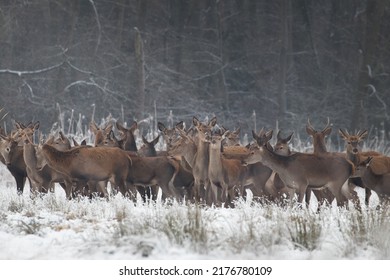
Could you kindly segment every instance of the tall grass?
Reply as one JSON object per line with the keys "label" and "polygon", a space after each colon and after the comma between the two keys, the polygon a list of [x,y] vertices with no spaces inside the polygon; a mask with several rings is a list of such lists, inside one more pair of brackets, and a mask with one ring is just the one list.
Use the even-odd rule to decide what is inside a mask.
{"label": "tall grass", "polygon": [[5,187],[2,183],[0,190],[0,231],[19,237],[34,235],[44,240],[52,238],[62,232],[73,232],[82,244],[85,255],[79,258],[88,258],[87,251],[110,251],[109,258],[123,258],[123,250],[131,251],[131,258],[162,258],[163,256],[178,257],[183,254],[199,258],[238,258],[317,259],[354,259],[358,258],[385,259],[390,258],[390,231],[389,208],[378,210],[374,207],[366,209],[361,213],[353,209],[338,208],[334,206],[322,207],[319,213],[315,212],[315,207],[301,209],[293,205],[282,207],[270,204],[262,204],[246,201],[238,201],[235,208],[227,209],[220,208],[200,207],[194,205],[153,203],[144,204],[140,201],[135,204],[118,195],[108,201],[100,199],[91,200],[85,199],[67,201],[61,189],[56,189],[56,193],[32,200],[28,195],[28,187],[24,196],[17,196],[14,188]]}

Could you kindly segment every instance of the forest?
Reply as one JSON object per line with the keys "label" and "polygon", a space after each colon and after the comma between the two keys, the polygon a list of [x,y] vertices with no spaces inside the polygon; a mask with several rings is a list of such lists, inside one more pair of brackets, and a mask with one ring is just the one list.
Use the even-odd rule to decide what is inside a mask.
{"label": "forest", "polygon": [[220,122],[231,129],[239,127],[245,132],[264,126],[298,131],[303,130],[308,118],[314,123],[325,123],[328,116],[334,127],[352,130],[367,129],[387,135],[389,128],[390,81],[388,77],[390,57],[390,3],[386,0],[200,0],[50,0],[41,1],[20,0],[0,0],[0,106],[9,113],[0,126],[10,127],[13,120],[25,122],[40,120],[42,130],[48,132],[61,116],[68,121],[63,128],[68,131],[73,122],[80,121],[86,125],[93,119],[98,120],[110,115],[124,122],[135,120],[141,124],[160,121],[171,125],[180,120],[189,122],[193,116],[203,118],[216,115]]}

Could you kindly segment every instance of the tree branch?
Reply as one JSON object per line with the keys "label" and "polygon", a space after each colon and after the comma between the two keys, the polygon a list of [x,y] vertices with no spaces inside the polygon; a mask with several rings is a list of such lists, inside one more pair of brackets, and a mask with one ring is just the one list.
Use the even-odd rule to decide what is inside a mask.
{"label": "tree branch", "polygon": [[20,77],[23,75],[29,75],[38,74],[51,71],[52,70],[60,67],[65,63],[63,62],[57,64],[56,65],[50,66],[49,67],[36,70],[28,71],[22,71],[7,69],[0,69],[0,74],[11,74],[16,75]]}
{"label": "tree branch", "polygon": [[89,1],[91,4],[94,10],[95,15],[97,24],[98,26],[98,31],[99,31],[97,43],[95,50],[95,54],[97,53],[101,40],[101,26],[98,13],[97,10],[97,9],[93,0],[89,0]]}

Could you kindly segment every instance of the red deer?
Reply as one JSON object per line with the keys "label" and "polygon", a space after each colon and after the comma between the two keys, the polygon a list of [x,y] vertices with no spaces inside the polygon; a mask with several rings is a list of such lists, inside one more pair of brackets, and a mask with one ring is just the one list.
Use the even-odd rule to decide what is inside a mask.
{"label": "red deer", "polygon": [[[100,128],[97,126],[95,122],[90,122],[90,129],[95,136],[94,146],[97,147],[103,146],[104,147],[118,147],[122,149],[124,140],[119,140],[116,138],[112,129],[113,125],[108,123],[104,127]],[[92,193],[100,193],[100,196],[104,196],[107,197],[108,195],[107,189],[108,181],[103,181],[99,182],[95,181],[90,181],[87,186],[83,186],[84,190],[78,190],[79,193],[83,193],[87,194],[91,196]],[[111,185],[112,194],[116,194],[117,190],[115,186]],[[135,147],[135,140],[133,135],[131,134],[132,139]],[[124,132],[126,129],[119,125],[119,126]],[[127,134],[123,134],[126,136],[127,138]],[[131,133],[131,132],[125,131]]]}
{"label": "red deer", "polygon": [[[298,202],[302,203],[306,191],[308,187],[328,187],[335,196],[337,200],[337,206],[343,206],[347,202],[341,190],[343,185],[353,172],[354,168],[353,164],[345,158],[325,154],[319,155],[300,153],[297,152],[289,156],[283,156],[276,153],[270,148],[269,141],[272,137],[272,131],[266,133],[262,131],[258,140],[258,147],[252,149],[251,153],[245,161],[248,163],[262,162],[278,173],[283,182],[288,186],[297,190],[298,194]],[[253,130],[251,134],[256,135]]]}
{"label": "red deer", "polygon": [[25,139],[23,149],[23,157],[26,164],[26,168],[28,176],[30,180],[32,192],[32,197],[34,197],[40,193],[47,193],[49,190],[54,191],[54,183],[61,183],[65,189],[64,180],[64,175],[56,171],[47,165],[45,165],[40,171],[37,168],[36,145]]}
{"label": "red deer", "polygon": [[118,148],[104,147],[88,147],[84,146],[76,147],[68,151],[60,151],[48,144],[44,144],[39,147],[37,153],[37,168],[42,169],[46,163],[50,167],[64,175],[66,188],[66,198],[71,199],[73,190],[72,183],[74,181],[86,184],[91,181],[110,181],[114,186],[118,186],[120,191],[125,195],[127,191],[126,186],[127,177],[132,163],[130,158],[126,152]]}
{"label": "red deer", "polygon": [[27,176],[26,165],[23,158],[23,146],[17,144],[22,140],[18,132],[19,129],[23,128],[30,139],[32,139],[35,130],[39,128],[39,122],[33,123],[29,123],[28,125],[24,125],[19,122],[15,122],[16,130],[7,135],[0,134],[0,161],[4,163],[7,167],[7,168],[15,179],[17,187],[17,193],[22,195],[24,188],[25,183]]}
{"label": "red deer", "polygon": [[[273,183],[271,179],[271,184],[273,184],[273,187],[277,193],[276,201],[283,204],[283,199],[287,198],[291,200],[294,197],[295,193],[294,189],[287,187],[281,179],[277,172],[275,173],[273,177]],[[291,141],[293,134],[293,132],[286,137],[284,139],[281,135],[281,131],[279,130],[277,134],[277,141],[273,148],[275,152],[276,153],[283,156],[288,156],[292,154],[292,153],[289,146],[289,142]],[[257,134],[255,139],[258,139],[259,135],[258,136]],[[271,187],[268,188],[272,188],[272,185]]]}
{"label": "red deer", "polygon": [[[188,199],[192,196],[192,189],[194,178],[193,179],[191,168],[183,162],[180,156],[171,156],[170,159],[176,161],[179,165],[179,170],[176,176],[173,181],[174,186],[176,191],[180,193],[181,197]],[[149,142],[143,137],[144,145],[140,148],[138,153],[142,156],[153,157],[164,156],[168,156],[166,151],[162,153],[156,150],[155,146],[159,140],[159,136],[153,140]],[[156,198],[158,189],[152,188],[151,191],[152,191],[150,195]]]}
{"label": "red deer", "polygon": [[23,159],[23,146],[18,146],[18,144],[12,137],[8,135],[9,136],[0,135],[0,161],[5,164],[7,168],[10,172],[14,178],[16,182],[17,192],[19,195],[23,193],[25,183],[27,176],[26,165]]}
{"label": "red deer", "polygon": [[158,122],[158,128],[162,133],[164,141],[165,142],[167,151],[169,151],[169,150],[172,145],[179,137],[178,133],[175,128],[183,130],[184,129],[184,125],[183,121],[179,121],[173,128],[166,128],[164,124],[160,122]]}
{"label": "red deer", "polygon": [[[319,154],[328,153],[325,140],[327,136],[331,133],[332,129],[329,118],[328,119],[327,124],[321,131],[317,131],[311,124],[309,118],[306,127],[306,132],[312,137],[313,145],[313,154]],[[306,203],[309,204],[310,199],[312,191],[316,197],[318,202],[318,206],[317,211],[319,211],[320,206],[326,204],[331,204],[335,197],[328,188],[326,188],[319,190],[309,188],[306,194]]]}
{"label": "red deer", "polygon": [[[145,188],[152,186],[159,186],[162,190],[163,196],[173,197],[179,200],[180,198],[173,186],[173,182],[178,172],[177,163],[172,159],[165,157],[157,157],[151,158],[143,157],[139,157],[137,153],[137,148],[135,138],[133,133],[137,128],[137,124],[135,121],[130,128],[126,128],[117,122],[116,125],[122,135],[122,139],[119,140],[119,146],[126,151],[126,152],[131,159],[131,166],[128,172],[129,173],[127,178],[129,191],[128,190],[126,195],[130,195],[134,201],[137,190],[145,201]],[[103,147],[112,145],[116,146],[115,138],[111,131],[105,135],[101,143]]]}
{"label": "red deer", "polygon": [[103,143],[107,135],[112,131],[113,125],[111,124],[106,124],[103,128],[99,128],[97,124],[96,123],[92,121],[90,124],[90,129],[94,135],[95,136],[94,145],[95,146],[99,146],[103,145]]}
{"label": "red deer", "polygon": [[293,134],[293,132],[286,137],[284,139],[281,135],[281,131],[279,130],[277,134],[277,141],[273,148],[275,152],[281,155],[289,155],[292,153],[289,146],[289,142],[291,141]]}
{"label": "red deer", "polygon": [[69,150],[72,148],[70,140],[64,135],[62,131],[59,131],[59,137],[55,138],[53,137],[55,136],[50,136],[46,143],[51,145],[58,149],[58,150],[63,151]]}
{"label": "red deer", "polygon": [[240,138],[239,136],[240,132],[240,128],[235,129],[237,130],[232,131],[226,130],[228,129],[223,128],[224,131],[227,131],[227,133],[224,137],[223,144],[223,146],[239,146],[240,144]]}
{"label": "red deer", "polygon": [[138,149],[138,154],[141,156],[157,156],[158,154],[157,149],[156,151],[155,145],[158,143],[160,136],[159,134],[156,138],[149,142],[142,134],[142,138],[143,144],[139,150]]}
{"label": "red deer", "polygon": [[390,201],[390,174],[389,170],[390,166],[390,157],[380,156],[373,157],[369,156],[358,164],[355,175],[353,176],[358,176],[363,182],[365,186],[376,192],[379,198],[379,202],[378,209],[382,206],[388,206]]}
{"label": "red deer", "polygon": [[[193,123],[196,133],[196,142],[197,150],[194,159],[192,170],[194,178],[194,197],[196,202],[198,203],[203,201],[210,205],[212,202],[210,190],[209,185],[208,170],[209,162],[209,144],[206,140],[206,136],[211,135],[211,130],[215,125],[217,120],[215,116],[207,123],[203,123],[199,121],[196,117],[193,117]],[[207,198],[206,195],[206,190],[207,192]]]}
{"label": "red deer", "polygon": [[[368,156],[381,156],[383,155],[375,151],[362,151],[361,145],[362,141],[366,138],[368,134],[367,130],[360,131],[355,135],[351,135],[345,130],[339,128],[339,133],[345,141],[346,149],[346,157],[351,161],[352,161],[355,166],[359,165],[361,156],[365,157]],[[358,176],[354,176],[354,177],[350,179],[350,183],[361,187],[365,189],[365,203],[367,207],[369,204],[369,200],[371,195],[371,191],[369,187],[365,186],[363,181]]]}
{"label": "red deer", "polygon": [[[295,193],[294,189],[287,187],[283,181],[281,180],[279,175],[267,166],[264,165],[260,162],[255,164],[260,164],[264,166],[263,168],[269,168],[270,172],[271,172],[269,178],[265,182],[265,189],[268,194],[269,200],[279,203],[283,205],[284,203],[284,199],[291,199],[294,197]],[[289,141],[291,140],[293,133],[292,133],[285,138],[281,137],[281,131],[279,131],[277,135],[277,142],[273,148],[268,142],[269,149],[273,150],[280,155],[288,156],[292,153],[289,146]],[[258,134],[252,133],[253,137],[256,141],[256,143],[248,146],[250,149],[255,145],[262,141],[262,137],[263,129]]]}
{"label": "red deer", "polygon": [[128,171],[127,182],[129,183],[130,189],[134,189],[135,185],[141,186],[145,188],[149,186],[157,185],[161,188],[163,193],[165,197],[170,197],[174,198],[180,202],[181,198],[174,186],[174,181],[179,171],[179,163],[175,160],[169,157],[163,156],[151,157],[147,157],[131,156],[131,165]]}
{"label": "red deer", "polygon": [[[247,165],[247,177],[243,183],[244,189],[243,197],[246,198],[248,188],[252,192],[253,200],[257,201],[262,202],[274,201],[278,196],[278,195],[275,189],[271,184],[267,184],[272,174],[272,170],[268,167],[264,165],[260,162],[256,163]],[[249,145],[244,147],[245,146],[234,145],[235,146],[222,145],[222,156],[226,159],[234,159],[242,161],[242,159],[249,155],[250,151],[249,149]],[[228,132],[227,135],[233,135]],[[233,140],[229,143],[233,144]]]}
{"label": "red deer", "polygon": [[[150,142],[142,135],[142,140],[144,144],[141,147],[137,152],[139,156],[144,157],[154,157],[158,156],[155,146],[158,143],[160,135]],[[145,203],[147,197],[155,201],[157,199],[159,187],[160,186],[156,185],[155,186],[141,187],[137,188],[138,192],[140,193],[143,200]],[[163,196],[167,195],[163,194]],[[164,197],[162,198],[165,199]]]}
{"label": "red deer", "polygon": [[[243,195],[243,185],[248,173],[248,168],[242,165],[240,160],[236,159],[227,159],[223,157],[221,152],[223,139],[228,132],[227,130],[222,136],[217,134],[212,136],[208,135],[205,140],[209,142],[209,154],[208,177],[213,193],[213,201],[218,206],[220,202],[225,203],[225,206],[234,207],[233,200],[235,199],[237,190],[240,195]],[[222,190],[222,195],[218,196],[218,190]]]}
{"label": "red deer", "polygon": [[137,151],[136,141],[135,140],[134,133],[138,126],[137,122],[133,122],[129,129],[125,127],[118,122],[116,122],[116,126],[119,131],[122,135],[120,141],[119,139],[119,144],[122,149],[128,151]]}

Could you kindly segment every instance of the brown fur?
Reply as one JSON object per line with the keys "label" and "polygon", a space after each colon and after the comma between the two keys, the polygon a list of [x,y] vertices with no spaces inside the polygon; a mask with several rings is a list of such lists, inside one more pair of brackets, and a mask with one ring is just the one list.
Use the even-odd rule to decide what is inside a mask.
{"label": "brown fur", "polygon": [[173,197],[180,201],[180,197],[174,187],[173,182],[176,176],[179,171],[179,163],[173,159],[169,157],[145,157],[131,156],[131,165],[128,171],[127,180],[131,188],[134,192],[134,185],[140,185],[145,187],[155,185],[157,185],[161,187],[163,193],[168,197]]}
{"label": "brown fur", "polygon": [[158,128],[162,133],[163,138],[166,145],[167,150],[168,152],[170,148],[173,144],[179,137],[179,135],[176,129],[184,130],[184,125],[183,121],[179,121],[173,128],[167,128],[163,123],[159,122],[158,123]]}
{"label": "brown fur", "polygon": [[373,172],[371,164],[375,157],[368,157],[365,159],[358,165],[355,176],[359,176],[367,187],[376,192],[379,198],[380,202],[380,206],[386,202],[387,206],[390,201],[390,173],[386,173],[378,175]]}
{"label": "brown fur", "polygon": [[[206,136],[211,134],[211,130],[215,125],[217,121],[215,117],[211,119],[208,123],[203,123],[199,121],[196,117],[193,117],[193,124],[197,133],[197,140],[195,141],[197,149],[194,158],[194,162],[192,168],[194,179],[194,196],[196,202],[206,201],[207,204],[211,205],[212,201],[211,194],[209,187],[208,168],[209,164],[209,144],[206,140]],[[206,196],[206,190],[208,195]]]}
{"label": "brown fur", "polygon": [[[374,175],[383,175],[389,173],[390,173],[390,157],[384,156],[379,156],[374,154],[375,155],[370,162],[370,168]],[[361,157],[363,160],[369,156],[373,156],[373,154],[371,154],[372,155],[366,153],[366,155],[361,155]]]}
{"label": "brown fur", "polygon": [[306,190],[308,186],[320,188],[324,186],[328,187],[336,197],[338,205],[343,205],[346,201],[341,192],[341,188],[344,183],[354,171],[353,163],[344,158],[331,155],[319,155],[299,153],[295,153],[289,156],[281,156],[272,151],[267,144],[270,138],[266,133],[261,139],[257,140],[260,145],[259,150],[253,150],[247,160],[248,163],[254,163],[260,161],[278,173],[280,177],[286,185],[295,189],[298,191],[298,202],[302,203]]}
{"label": "brown fur", "polygon": [[118,186],[122,194],[126,194],[125,182],[131,165],[131,160],[127,153],[118,148],[104,147],[88,147],[82,146],[73,148],[68,151],[60,151],[49,145],[44,144],[39,151],[37,168],[43,168],[45,162],[52,168],[65,175],[66,193],[67,198],[71,198],[73,180],[84,182],[95,181],[101,181],[110,180],[113,185]]}
{"label": "brown fur", "polygon": [[123,125],[118,122],[116,122],[116,126],[119,131],[122,135],[122,138],[118,141],[121,148],[126,151],[136,151],[138,150],[136,144],[134,133],[138,127],[138,126],[137,122],[133,122],[133,124],[128,128],[124,127]]}
{"label": "brown fur", "polygon": [[7,168],[10,172],[14,178],[16,182],[17,193],[22,195],[24,188],[25,183],[27,176],[26,165],[23,158],[23,146],[18,146],[17,142],[13,140],[11,136],[8,136],[0,138],[0,161],[7,166]]}
{"label": "brown fur", "polygon": [[[241,165],[241,161],[236,159],[227,159],[221,156],[222,141],[225,134],[223,135],[215,135],[211,137],[210,144],[208,172],[208,175],[214,194],[213,202],[217,204],[226,202],[225,206],[233,206],[233,201],[235,198],[235,189],[237,189],[242,196],[243,192],[243,181],[248,172],[248,168]],[[222,190],[222,195],[218,196],[216,191],[219,189]]]}

